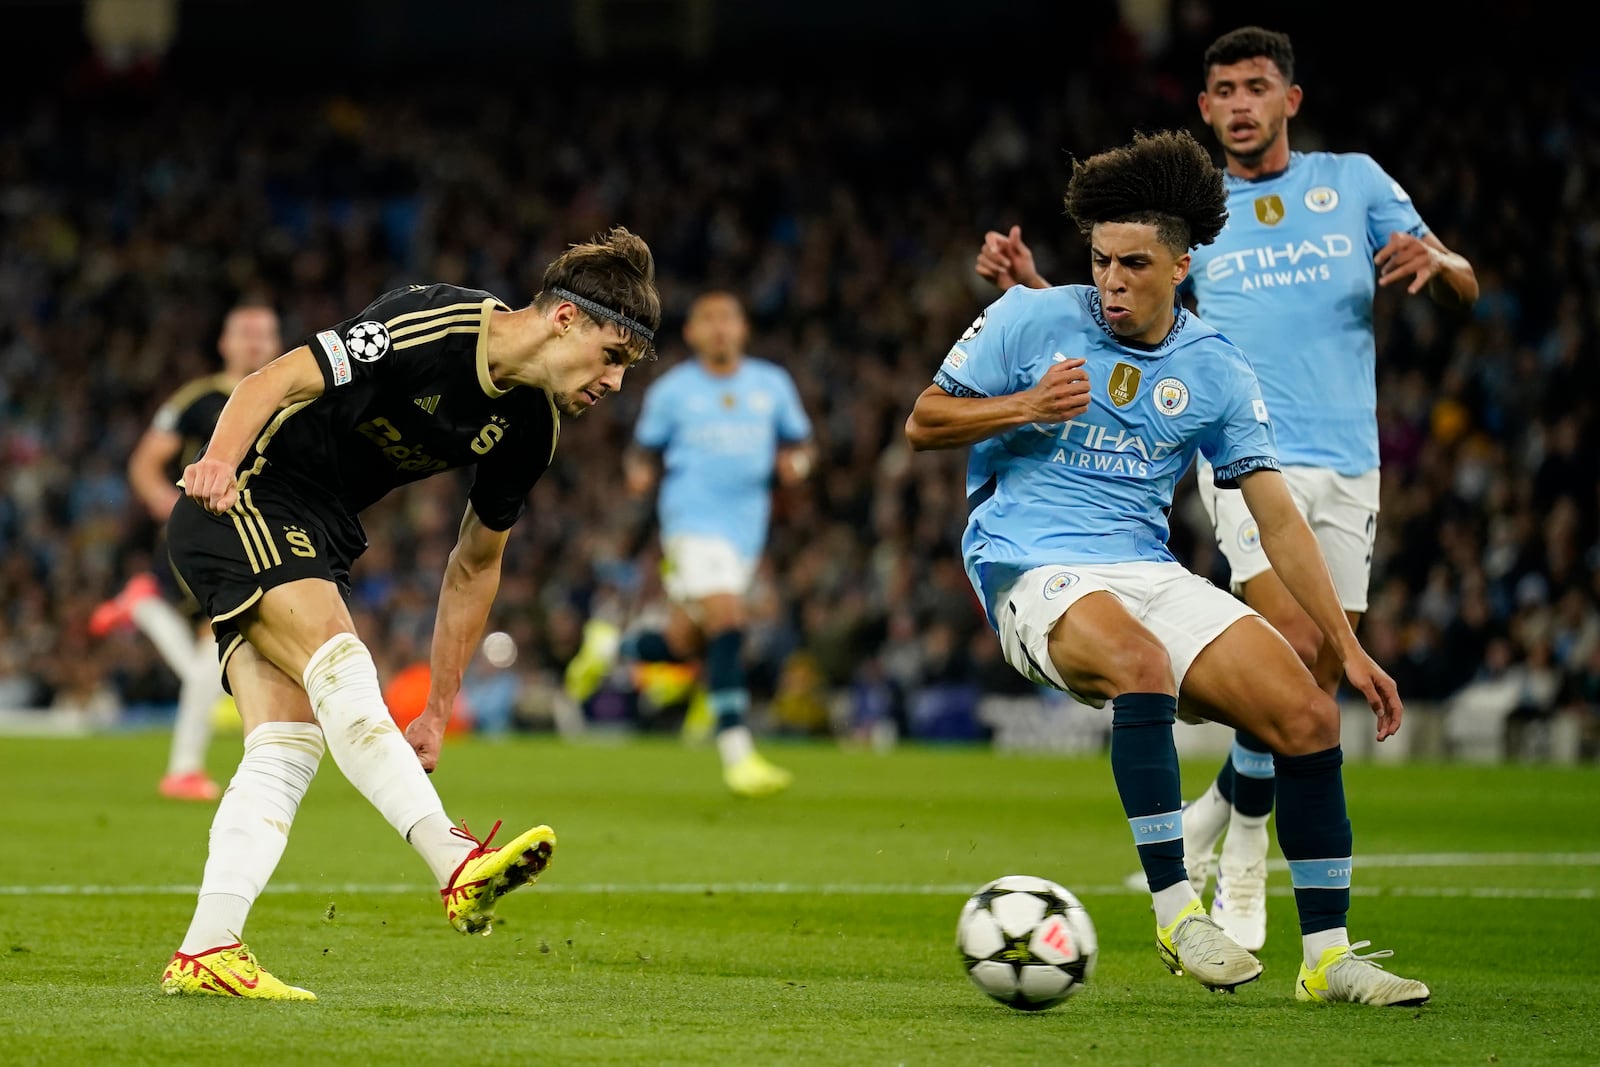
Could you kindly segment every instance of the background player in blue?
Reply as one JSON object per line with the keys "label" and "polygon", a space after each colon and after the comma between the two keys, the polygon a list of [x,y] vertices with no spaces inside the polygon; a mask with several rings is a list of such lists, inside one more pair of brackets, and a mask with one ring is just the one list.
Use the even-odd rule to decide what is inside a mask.
{"label": "background player in blue", "polygon": [[[187,467],[169,527],[173,566],[210,616],[245,732],[243,759],[216,811],[201,888],[188,931],[161,978],[165,993],[309,1001],[316,997],[261,970],[241,936],[254,901],[271,877],[325,747],[345,777],[417,852],[437,881],[449,924],[465,934],[489,931],[496,898],[538,877],[556,844],[549,826],[534,826],[500,848],[490,845],[499,823],[481,840],[451,822],[427,774],[435,769],[447,720],[499,586],[503,550],[534,486],[554,459],[562,416],[577,416],[620,386],[626,369],[649,351],[660,313],[651,254],[643,239],[619,227],[593,241],[573,246],[545,267],[540,293],[516,311],[487,292],[445,284],[407,286],[385,293],[357,315],[317,334],[242,381],[231,394],[205,452]],[[386,706],[372,655],[357,635],[347,604],[352,566],[367,546],[358,514],[399,486],[465,466],[474,470],[457,542],[445,565],[433,635],[427,705],[401,736]]]}
{"label": "background player in blue", "polygon": [[[1321,546],[1352,627],[1365,611],[1379,499],[1373,312],[1375,286],[1402,285],[1452,308],[1471,305],[1479,291],[1471,264],[1429,231],[1404,190],[1369,157],[1361,153],[1290,152],[1287,128],[1304,95],[1294,80],[1294,53],[1288,36],[1250,25],[1224,34],[1208,47],[1199,110],[1221,145],[1226,162],[1229,221],[1215,243],[1196,252],[1185,287],[1200,314],[1241,348],[1252,363],[1273,418],[1284,475]],[[1215,781],[1185,811],[1190,878],[1203,893],[1218,840],[1226,833],[1212,913],[1245,947],[1260,948],[1266,938],[1266,824],[1275,792],[1270,754],[1262,741],[1241,730]],[[1287,638],[1326,690],[1336,692],[1341,675],[1336,651],[1289,592],[1263,552],[1256,524],[1238,491],[1217,488],[1203,458],[1198,473],[1199,495],[1229,566],[1231,587]],[[1004,288],[1017,282],[1045,287],[1017,228],[1009,234],[988,233],[976,269]]]}
{"label": "background player in blue", "polygon": [[811,470],[811,426],[789,373],[775,363],[746,355],[749,323],[737,296],[717,289],[699,295],[691,304],[683,334],[695,357],[669,369],[647,389],[625,466],[628,490],[641,498],[656,490],[665,591],[675,607],[664,631],[632,632],[618,649],[614,625],[592,623],[570,679],[579,700],[610,667],[610,652],[619,651],[625,658],[648,662],[703,660],[701,684],[712,717],[727,786],[737,795],[752,796],[778,792],[790,784],[790,775],[757,753],[745,718],[750,702],[742,656],[747,614],[745,599],[766,539],[774,474],[785,485],[801,482]]}
{"label": "background player in blue", "polygon": [[1185,873],[1179,766],[1171,732],[1181,694],[1186,712],[1245,728],[1272,744],[1279,781],[1279,841],[1291,869],[1304,942],[1296,999],[1415,1005],[1430,996],[1426,985],[1388,973],[1348,942],[1352,832],[1345,810],[1338,707],[1283,638],[1249,607],[1178,564],[1166,544],[1173,489],[1198,452],[1212,463],[1218,484],[1240,489],[1282,580],[1336,648],[1347,677],[1374,708],[1380,741],[1398,729],[1403,709],[1393,683],[1357,642],[1312,533],[1279,470],[1268,413],[1245,355],[1209,325],[1175,303],[1176,289],[1191,269],[1189,249],[1215,240],[1226,218],[1222,175],[1188,133],[1161,133],[1074,164],[1066,210],[1090,244],[1094,287],[1014,288],[988,309],[949,354],[907,422],[907,437],[917,449],[965,447],[989,439],[963,540],[967,570],[1011,665],[1033,681],[1114,706],[1110,764],[1153,898],[1162,961],[1213,988],[1230,989],[1259,977],[1261,964],[1210,918]]}

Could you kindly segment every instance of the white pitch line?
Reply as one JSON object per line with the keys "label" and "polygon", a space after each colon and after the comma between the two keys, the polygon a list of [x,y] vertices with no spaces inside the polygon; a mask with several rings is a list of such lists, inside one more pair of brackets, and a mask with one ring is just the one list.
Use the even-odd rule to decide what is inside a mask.
{"label": "white pitch line", "polygon": [[[1518,852],[1496,853],[1408,853],[1364,855],[1358,851],[1353,859],[1356,872],[1368,869],[1399,868],[1549,866],[1600,866],[1600,853],[1538,853]],[[1287,861],[1273,860],[1268,863],[1269,871],[1288,871]]]}
{"label": "white pitch line", "polygon": [[[561,895],[669,895],[938,896],[962,897],[972,892],[972,885],[818,884],[782,883],[697,883],[575,884],[541,884],[537,892]],[[1403,896],[1407,897],[1521,900],[1600,900],[1600,890],[1590,887],[1559,889],[1481,886],[1463,887],[1381,887],[1357,885],[1350,892],[1357,897]],[[0,885],[0,896],[78,897],[89,896],[194,896],[199,889],[195,885]],[[331,883],[327,884],[286,883],[267,887],[268,895],[375,896],[413,895],[430,898],[436,891],[424,885]],[[1124,885],[1076,887],[1075,892],[1082,898],[1128,895],[1137,892]],[[1292,897],[1293,889],[1287,886],[1268,888],[1271,896]]]}
{"label": "white pitch line", "polygon": [[[683,883],[562,883],[558,881],[542,885],[539,892],[578,895],[670,895],[965,896],[974,887],[960,884],[796,883],[783,882]],[[1358,873],[1365,869],[1600,866],[1600,853],[1513,853],[1456,853],[1357,855],[1355,865]],[[1561,888],[1474,886],[1371,886],[1358,884],[1351,889],[1356,896],[1401,896],[1435,898],[1589,900],[1600,895],[1594,887]],[[193,896],[199,887],[181,884],[127,885],[55,885],[0,885],[0,896]],[[409,883],[283,883],[267,887],[270,893],[325,895],[335,894],[385,896],[434,893],[429,886]],[[1126,885],[1087,886],[1074,890],[1083,896],[1108,896],[1144,892]],[[1291,896],[1292,888],[1281,886],[1269,889],[1274,896]],[[1286,869],[1281,860],[1268,865],[1279,872]]]}

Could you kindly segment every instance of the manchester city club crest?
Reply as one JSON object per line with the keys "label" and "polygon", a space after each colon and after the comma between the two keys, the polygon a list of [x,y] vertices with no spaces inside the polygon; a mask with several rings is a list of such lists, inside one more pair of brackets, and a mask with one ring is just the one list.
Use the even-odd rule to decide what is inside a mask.
{"label": "manchester city club crest", "polygon": [[1078,581],[1077,575],[1065,571],[1052,575],[1046,582],[1043,589],[1043,595],[1045,599],[1053,599]]}
{"label": "manchester city club crest", "polygon": [[1307,191],[1304,198],[1305,206],[1314,213],[1327,213],[1338,207],[1339,199],[1337,191],[1327,186],[1318,186]]}
{"label": "manchester city club crest", "polygon": [[1259,530],[1254,518],[1242,522],[1236,533],[1236,543],[1241,550],[1248,552],[1259,551],[1261,547]]}
{"label": "manchester city club crest", "polygon": [[1188,407],[1190,396],[1189,389],[1182,381],[1174,377],[1161,379],[1154,387],[1153,396],[1157,411],[1163,416],[1172,417],[1179,415]]}

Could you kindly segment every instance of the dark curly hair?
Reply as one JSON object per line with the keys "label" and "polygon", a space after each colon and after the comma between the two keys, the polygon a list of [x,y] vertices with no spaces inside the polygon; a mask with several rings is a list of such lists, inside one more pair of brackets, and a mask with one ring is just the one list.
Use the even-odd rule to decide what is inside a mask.
{"label": "dark curly hair", "polygon": [[1065,209],[1086,239],[1097,223],[1131,222],[1155,226],[1158,239],[1178,256],[1197,246],[1212,243],[1228,218],[1222,173],[1202,146],[1185,130],[1136,134],[1132,143],[1073,163],[1073,172],[1065,193]]}
{"label": "dark curly hair", "polygon": [[1225,33],[1210,44],[1203,57],[1202,84],[1208,83],[1211,67],[1222,65],[1229,65],[1257,57],[1264,57],[1275,63],[1287,84],[1293,85],[1295,60],[1292,43],[1286,34],[1256,26],[1245,26]]}

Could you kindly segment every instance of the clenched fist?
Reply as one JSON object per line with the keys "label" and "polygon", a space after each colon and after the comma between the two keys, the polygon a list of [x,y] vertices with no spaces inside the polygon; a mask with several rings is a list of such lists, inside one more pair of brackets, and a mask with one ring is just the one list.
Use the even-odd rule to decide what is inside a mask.
{"label": "clenched fist", "polygon": [[1035,414],[1034,422],[1045,424],[1056,424],[1070,421],[1087,410],[1090,402],[1090,383],[1083,358],[1073,358],[1056,363],[1048,370],[1036,386],[1026,393]]}
{"label": "clenched fist", "polygon": [[219,460],[202,457],[185,468],[183,479],[186,494],[212,514],[221,514],[229,510],[238,499],[238,493],[234,467]]}

